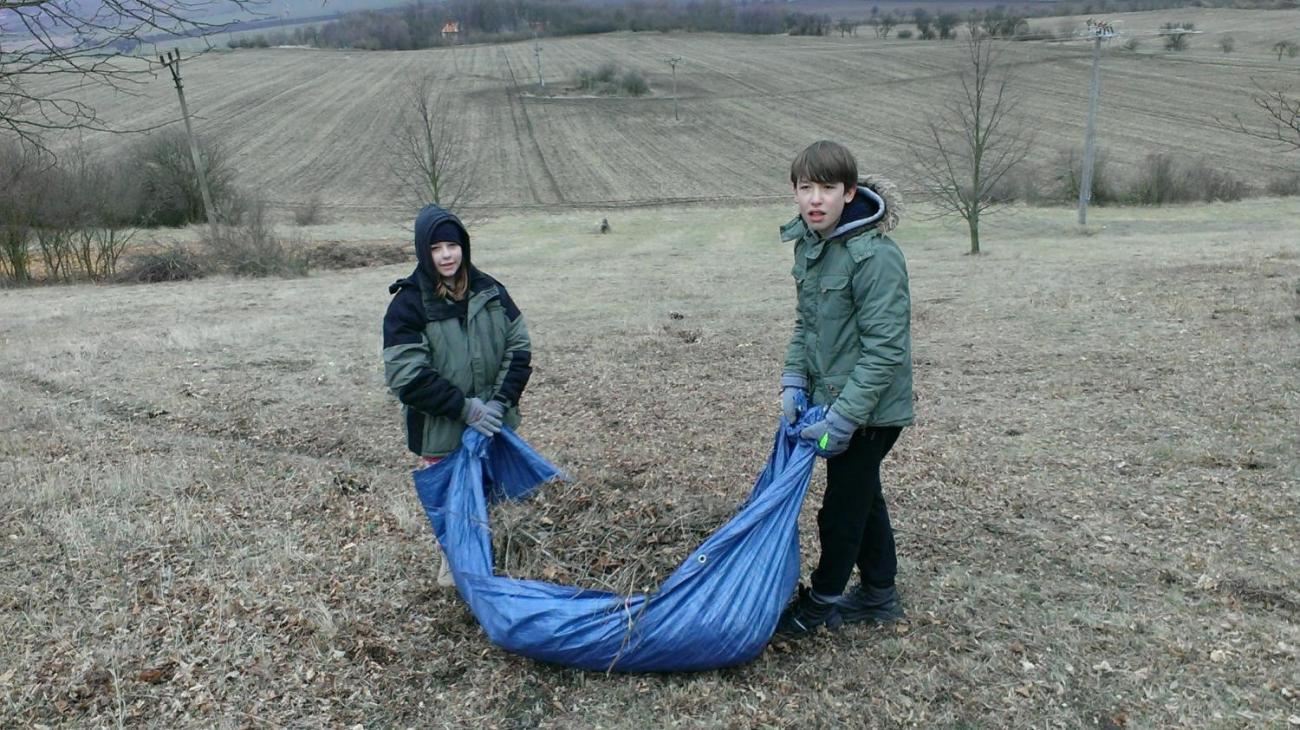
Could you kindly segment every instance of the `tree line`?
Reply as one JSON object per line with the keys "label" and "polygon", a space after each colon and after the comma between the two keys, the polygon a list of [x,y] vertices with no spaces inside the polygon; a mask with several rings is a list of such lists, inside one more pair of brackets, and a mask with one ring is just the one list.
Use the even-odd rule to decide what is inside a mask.
{"label": "tree line", "polygon": [[[343,14],[337,21],[319,26],[305,26],[286,32],[230,40],[231,47],[261,47],[291,43],[326,48],[356,48],[374,50],[413,50],[469,42],[493,42],[540,36],[584,35],[620,31],[684,31],[754,34],[828,35],[835,29],[829,15],[800,12],[778,4],[735,4],[721,0],[706,0],[682,4],[666,0],[610,5],[595,5],[569,0],[451,0],[445,3],[432,4],[420,2],[394,9],[360,11]],[[448,22],[457,24],[457,33],[442,33]]]}

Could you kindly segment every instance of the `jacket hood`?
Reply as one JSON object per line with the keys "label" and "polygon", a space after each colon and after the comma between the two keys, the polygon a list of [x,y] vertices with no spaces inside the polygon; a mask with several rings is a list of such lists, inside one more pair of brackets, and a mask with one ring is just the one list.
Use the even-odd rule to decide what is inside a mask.
{"label": "jacket hood", "polygon": [[413,276],[418,278],[421,288],[432,291],[438,277],[437,271],[432,262],[431,251],[435,229],[442,223],[449,222],[459,228],[462,235],[462,266],[467,267],[471,266],[471,241],[468,232],[457,216],[435,204],[428,204],[419,212],[414,227],[414,242],[417,258],[417,267]]}
{"label": "jacket hood", "polygon": [[395,293],[405,286],[418,286],[427,309],[435,309],[437,271],[432,261],[431,252],[434,231],[441,223],[450,222],[459,228],[463,238],[462,249],[462,266],[467,267],[471,282],[475,279],[478,273],[471,263],[471,241],[468,231],[457,216],[435,204],[428,204],[419,212],[414,227],[414,243],[417,260],[416,268],[408,278],[396,280],[389,288],[390,293]]}
{"label": "jacket hood", "polygon": [[853,230],[869,228],[873,226],[885,234],[897,227],[900,209],[896,186],[885,179],[873,176],[867,176],[859,179],[857,194],[842,213],[840,224],[830,237],[836,237]]}
{"label": "jacket hood", "polygon": [[[856,196],[843,210],[837,229],[824,237],[828,239],[875,228],[884,234],[896,228],[901,216],[902,206],[896,185],[887,179],[873,175],[859,177]],[[801,217],[797,216],[782,228],[782,240],[788,241],[802,236],[806,229]]]}

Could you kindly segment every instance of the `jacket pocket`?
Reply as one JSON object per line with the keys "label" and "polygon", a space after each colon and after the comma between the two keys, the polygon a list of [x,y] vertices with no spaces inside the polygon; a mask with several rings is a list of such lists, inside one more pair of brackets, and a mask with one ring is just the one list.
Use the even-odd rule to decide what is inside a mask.
{"label": "jacket pocket", "polygon": [[[822,326],[837,329],[844,326],[851,320],[853,312],[852,292],[849,286],[850,278],[844,275],[829,275],[821,277],[818,282],[819,310]],[[834,340],[834,332],[823,332],[823,336],[830,335]]]}

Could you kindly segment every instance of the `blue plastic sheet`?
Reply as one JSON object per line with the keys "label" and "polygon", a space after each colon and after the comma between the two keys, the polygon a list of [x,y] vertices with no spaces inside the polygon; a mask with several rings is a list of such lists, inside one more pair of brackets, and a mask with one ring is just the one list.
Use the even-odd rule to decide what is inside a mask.
{"label": "blue plastic sheet", "polygon": [[625,595],[494,575],[488,504],[499,499],[522,499],[546,482],[563,478],[561,472],[507,428],[490,440],[468,428],[461,448],[437,464],[414,472],[416,489],[450,565],[460,593],[494,645],[533,659],[591,670],[632,672],[705,670],[743,663],[756,658],[773,635],[780,613],[795,588],[800,570],[797,520],[811,477],[815,453],[813,445],[798,438],[799,429],[822,416],[825,408],[815,408],[793,427],[782,421],[766,465],[741,509],[692,553],[654,593]]}

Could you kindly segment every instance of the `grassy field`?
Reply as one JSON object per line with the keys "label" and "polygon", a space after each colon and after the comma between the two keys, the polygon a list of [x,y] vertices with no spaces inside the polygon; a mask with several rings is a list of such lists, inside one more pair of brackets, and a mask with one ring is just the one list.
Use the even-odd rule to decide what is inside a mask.
{"label": "grassy field", "polygon": [[[0,291],[0,659],[0,726],[385,727],[905,726],[939,727],[1282,727],[1300,722],[1300,514],[1300,378],[1300,246],[1294,237],[1300,202],[1267,200],[1160,210],[1099,209],[1083,234],[1068,210],[1030,209],[988,223],[985,255],[968,258],[960,228],[906,220],[898,235],[912,269],[918,419],[886,463],[886,487],[897,528],[908,621],[888,629],[858,628],[801,642],[777,642],[752,665],[691,675],[609,676],[541,665],[493,649],[457,598],[436,588],[430,531],[408,479],[397,406],[381,385],[379,325],[389,283],[408,266],[329,272],[289,281],[214,280],[144,286],[76,286]],[[787,204],[751,208],[638,210],[611,213],[612,235],[594,235],[587,211],[500,218],[479,229],[474,259],[506,282],[530,319],[537,369],[524,401],[524,435],[577,479],[501,516],[537,535],[557,577],[595,581],[637,565],[649,585],[740,503],[761,464],[780,410],[775,386],[792,313],[788,250],[774,239]],[[819,476],[802,519],[805,569],[811,566]]]}
{"label": "grassy field", "polygon": [[[456,107],[462,138],[481,158],[481,206],[490,209],[575,209],[675,202],[758,202],[783,197],[782,174],[793,151],[822,136],[844,141],[873,169],[901,178],[919,129],[956,90],[952,72],[961,44],[875,38],[866,28],[857,37],[777,37],[676,33],[632,33],[541,40],[543,75],[551,89],[573,81],[578,72],[612,60],[645,73],[653,92],[643,98],[591,98],[537,95],[532,43],[485,45],[402,53],[287,49],[211,53],[185,65],[186,93],[199,131],[230,146],[243,186],[282,208],[320,198],[338,218],[352,220],[406,219],[388,163],[386,138],[409,73],[433,73]],[[1212,117],[1247,107],[1251,82],[1290,82],[1297,71],[1296,59],[1276,59],[1269,46],[1300,26],[1300,11],[1183,10],[1116,15],[1123,31],[1152,31],[1167,21],[1194,22],[1202,31],[1186,53],[1166,54],[1149,35],[1136,54],[1110,48],[1104,66],[1098,142],[1110,155],[1111,169],[1126,174],[1148,153],[1167,151],[1202,159],[1258,184],[1295,168],[1294,160],[1252,140],[1218,130]],[[1086,43],[1009,43],[1005,51],[1020,73],[1024,107],[1039,140],[1033,164],[1051,174],[1059,152],[1082,145],[1090,62]],[[147,128],[178,120],[178,104],[166,75],[122,90],[69,87],[55,90],[92,102],[109,123],[128,128]],[[673,121],[668,57],[682,57],[677,73],[683,119]],[[90,148],[108,151],[130,143],[132,137],[86,133]],[[1236,37],[1236,53],[1222,54],[1216,41],[1225,32]],[[1055,32],[1068,19],[1048,18],[1033,22]]]}

